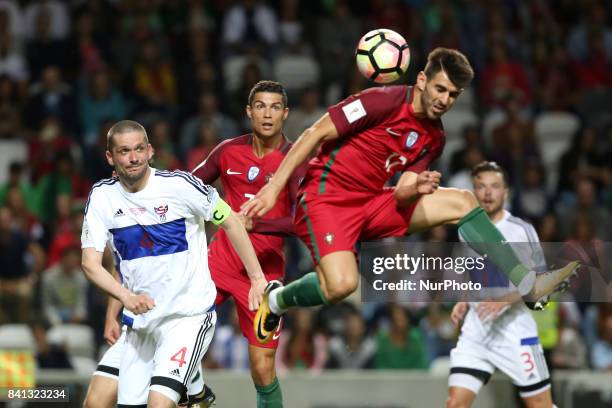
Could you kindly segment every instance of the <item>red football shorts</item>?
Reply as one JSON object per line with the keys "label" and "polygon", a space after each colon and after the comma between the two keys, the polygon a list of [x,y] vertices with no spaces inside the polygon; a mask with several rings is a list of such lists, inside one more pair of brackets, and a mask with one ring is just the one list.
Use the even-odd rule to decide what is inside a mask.
{"label": "red football shorts", "polygon": [[355,244],[359,241],[373,240],[386,237],[397,236],[402,236],[407,234],[410,221],[418,200],[408,207],[404,208],[397,207],[392,188],[376,194],[352,193],[348,192],[340,194],[324,194],[320,195],[309,193],[303,194],[296,209],[295,222],[296,230],[298,235],[309,249],[315,265],[327,254],[339,251],[355,251]]}
{"label": "red football shorts", "polygon": [[[244,266],[226,236],[212,241],[208,248],[208,259],[210,272],[217,289],[216,305],[220,305],[230,297],[234,298],[241,331],[251,345],[267,348],[276,348],[278,344],[278,337],[280,333],[280,325],[272,340],[265,345],[258,342],[254,334],[253,323],[255,311],[249,311],[248,296],[251,285]],[[270,245],[269,237],[263,237],[252,234],[250,236],[258,259],[267,280],[283,280],[285,262],[281,247],[276,249]],[[279,240],[282,246],[282,239]]]}

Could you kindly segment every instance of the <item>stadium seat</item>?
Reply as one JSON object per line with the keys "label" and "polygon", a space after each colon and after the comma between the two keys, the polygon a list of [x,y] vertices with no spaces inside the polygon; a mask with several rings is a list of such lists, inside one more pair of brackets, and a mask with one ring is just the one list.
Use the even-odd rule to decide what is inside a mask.
{"label": "stadium seat", "polygon": [[9,163],[13,161],[19,161],[27,164],[28,152],[28,148],[25,142],[21,140],[0,140],[0,180],[8,180],[8,171]]}
{"label": "stadium seat", "polygon": [[93,360],[95,356],[94,331],[89,326],[72,324],[70,324],[53,326],[47,333],[47,341],[51,344],[62,344],[66,346],[67,351],[70,356],[85,357]]}
{"label": "stadium seat", "polygon": [[473,112],[475,105],[475,97],[473,88],[470,87],[465,89],[457,99],[450,112],[454,111],[469,112]]}
{"label": "stadium seat", "polygon": [[225,90],[228,94],[238,89],[241,85],[244,67],[250,63],[255,63],[260,69],[262,78],[270,78],[271,70],[269,63],[260,57],[256,57],[243,55],[237,55],[227,59],[223,65],[223,69]]}
{"label": "stadium seat", "polygon": [[482,122],[482,135],[484,143],[490,148],[492,145],[492,134],[494,129],[506,121],[507,114],[500,110],[494,110],[488,113],[487,113]]}
{"label": "stadium seat", "polygon": [[305,54],[282,54],[277,58],[273,68],[275,79],[284,85],[288,93],[300,91],[309,86],[317,85],[320,77],[320,69],[318,63],[312,56]]}
{"label": "stadium seat", "polygon": [[29,326],[25,324],[7,324],[3,325],[0,325],[0,349],[18,349],[22,350],[24,349],[34,351],[38,348],[37,347],[33,334]]}
{"label": "stadium seat", "polygon": [[450,365],[451,361],[449,356],[443,356],[434,358],[430,366],[430,373],[436,375],[448,375],[450,369]]}
{"label": "stadium seat", "polygon": [[562,154],[569,148],[574,134],[580,128],[580,120],[576,115],[565,112],[551,112],[538,115],[535,120],[535,133],[539,144],[542,155],[543,163],[549,176],[548,181],[548,187],[550,191],[556,186],[558,179],[558,162]]}
{"label": "stadium seat", "polygon": [[454,109],[454,107],[442,116],[442,120],[447,141],[447,142],[451,139],[461,140],[462,133],[466,126],[474,126],[478,124],[478,118],[472,111],[459,111]]}

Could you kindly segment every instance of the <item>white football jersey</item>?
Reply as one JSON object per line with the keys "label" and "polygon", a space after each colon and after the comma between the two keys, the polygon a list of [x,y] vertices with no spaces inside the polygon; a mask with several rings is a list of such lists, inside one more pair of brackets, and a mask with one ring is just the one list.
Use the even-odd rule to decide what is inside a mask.
{"label": "white football jersey", "polygon": [[[478,316],[475,309],[479,303],[471,302],[461,330],[461,337],[476,341],[483,344],[502,343],[510,339],[515,340],[537,336],[537,327],[529,309],[521,302],[508,306],[493,320],[489,319],[482,321]],[[504,217],[495,224],[509,243],[526,243],[512,246],[521,261],[528,267],[537,272],[546,271],[546,264],[543,252],[536,232],[531,224],[517,217],[512,216],[509,212],[504,210]],[[506,276],[494,266],[487,263],[490,269],[484,272],[494,276],[495,285],[501,288],[513,286]],[[483,290],[489,289],[493,293],[495,288],[485,288],[483,284]]]}
{"label": "white football jersey", "polygon": [[208,270],[207,248],[204,221],[210,221],[219,196],[215,189],[188,173],[180,171],[167,172],[151,168],[146,187],[135,193],[126,192],[117,178],[104,179],[94,185],[87,201],[81,239],[83,248],[93,248],[102,253],[108,240],[117,260],[117,266],[125,287],[134,293],[147,293],[155,302],[155,307],[147,313],[135,316],[124,311],[124,322],[136,329],[152,329],[159,320],[170,315],[191,316],[204,313],[213,306],[216,295],[216,289]]}

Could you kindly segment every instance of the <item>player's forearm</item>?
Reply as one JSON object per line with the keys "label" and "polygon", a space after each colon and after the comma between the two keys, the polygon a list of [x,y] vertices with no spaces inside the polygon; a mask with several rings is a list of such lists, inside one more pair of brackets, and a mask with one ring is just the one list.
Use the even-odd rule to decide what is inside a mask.
{"label": "player's forearm", "polygon": [[413,203],[422,195],[418,193],[417,188],[416,182],[411,185],[407,185],[396,187],[394,191],[394,197],[397,203],[401,207],[407,207]]}
{"label": "player's forearm", "polygon": [[86,262],[82,262],[82,269],[87,279],[111,296],[120,301],[130,294],[128,290],[124,288],[109,274],[107,270],[103,268],[101,264],[94,264]]}
{"label": "player's forearm", "polygon": [[248,275],[251,281],[259,279],[265,279],[254,249],[246,231],[235,213],[232,211],[227,220],[220,225],[225,231],[236,252],[244,265]]}

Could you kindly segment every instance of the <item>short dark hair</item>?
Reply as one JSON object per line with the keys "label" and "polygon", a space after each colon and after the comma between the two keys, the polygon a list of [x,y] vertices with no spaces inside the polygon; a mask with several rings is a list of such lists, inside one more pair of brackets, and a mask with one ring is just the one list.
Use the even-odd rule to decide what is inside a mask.
{"label": "short dark hair", "polygon": [[438,72],[443,71],[447,74],[451,82],[460,89],[466,88],[470,83],[475,75],[472,67],[466,56],[457,50],[442,47],[438,47],[429,53],[424,71],[427,78],[433,78]]}
{"label": "short dark hair", "polygon": [[477,177],[480,173],[487,172],[495,172],[501,175],[506,187],[510,186],[509,185],[509,181],[507,173],[500,165],[493,161],[483,161],[472,168],[471,174],[472,178]]}
{"label": "short dark hair", "polygon": [[255,94],[261,92],[277,93],[282,95],[282,99],[284,107],[288,107],[288,99],[287,94],[285,89],[279,82],[268,80],[263,80],[256,83],[251,90],[248,97],[248,103],[249,107],[252,104]]}
{"label": "short dark hair", "polygon": [[146,143],[148,144],[149,142],[146,130],[140,123],[130,120],[123,120],[114,124],[109,130],[107,134],[107,150],[111,152],[114,145],[114,136],[118,134],[122,134],[132,132],[139,132],[143,134]]}

